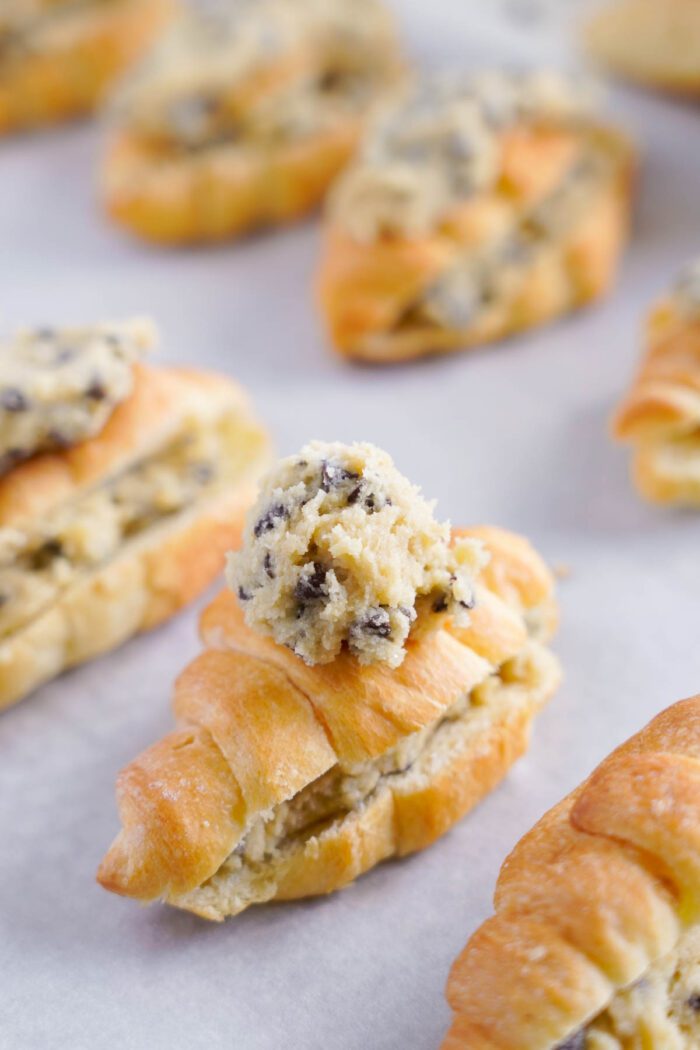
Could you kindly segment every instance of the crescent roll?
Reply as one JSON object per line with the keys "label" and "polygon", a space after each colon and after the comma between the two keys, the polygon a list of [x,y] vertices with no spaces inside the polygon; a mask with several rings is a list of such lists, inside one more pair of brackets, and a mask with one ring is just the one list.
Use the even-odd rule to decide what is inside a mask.
{"label": "crescent roll", "polygon": [[106,210],[119,223],[143,238],[167,244],[233,238],[252,228],[297,219],[318,205],[328,186],[354,150],[369,107],[400,70],[394,22],[380,0],[260,0],[254,4],[239,1],[191,12],[180,18],[116,96],[111,109],[115,129],[103,165],[102,193]]}
{"label": "crescent roll", "polygon": [[[158,625],[201,592],[223,569],[224,552],[239,541],[244,515],[255,494],[256,481],[267,460],[267,440],[238,386],[226,377],[184,368],[153,367],[127,356],[143,334],[137,325],[105,325],[93,330],[26,333],[14,349],[0,352],[0,467],[5,471],[0,478],[0,708],[8,706],[63,670],[113,648],[137,632]],[[20,434],[37,445],[13,451],[6,445]],[[8,385],[5,354],[11,358],[17,384],[24,376],[24,386]],[[111,402],[108,418],[96,416],[92,406]],[[48,435],[43,425],[45,415],[54,422]],[[120,368],[128,360],[128,377]]]}
{"label": "crescent roll", "polygon": [[495,914],[477,930],[453,966],[446,992],[455,1016],[442,1050],[696,1050],[700,1041],[700,695],[670,707],[606,759],[584,783],[551,811],[520,841],[502,867],[495,894]]}
{"label": "crescent roll", "polygon": [[492,557],[476,588],[476,603],[469,626],[442,628],[409,643],[403,664],[393,669],[382,663],[362,664],[346,649],[331,663],[309,666],[289,649],[247,627],[242,610],[231,590],[219,595],[201,617],[201,636],[206,649],[179,677],[173,698],[177,729],[143,753],[120,774],[116,793],[123,827],[100,866],[98,879],[106,889],[144,901],[162,900],[213,921],[237,914],[252,904],[324,894],[342,888],[384,859],[426,848],[495,786],[526,748],[533,717],[559,684],[559,665],[545,643],[557,620],[552,577],[525,540],[497,529],[486,528],[460,533],[482,540]]}
{"label": "crescent roll", "polygon": [[695,0],[613,0],[604,4],[585,28],[585,37],[588,49],[594,58],[613,72],[634,81],[679,94],[695,96],[700,95],[700,7]]}
{"label": "crescent roll", "polygon": [[647,349],[632,388],[620,406],[614,420],[614,432],[617,438],[632,444],[634,480],[641,494],[652,501],[690,506],[700,506],[700,263],[693,263],[682,270],[670,294],[652,310],[647,325]]}
{"label": "crescent roll", "polygon": [[0,134],[56,122],[92,111],[106,91],[128,66],[136,60],[172,15],[174,0],[5,0],[0,16]]}
{"label": "crescent roll", "polygon": [[548,73],[512,74],[489,72],[471,76],[433,75],[402,89],[378,112],[351,168],[340,178],[331,198],[318,281],[319,304],[332,342],[341,354],[368,361],[389,362],[486,343],[553,318],[602,295],[611,285],[628,227],[633,156],[631,146],[618,131],[600,122],[591,90],[571,79]]}

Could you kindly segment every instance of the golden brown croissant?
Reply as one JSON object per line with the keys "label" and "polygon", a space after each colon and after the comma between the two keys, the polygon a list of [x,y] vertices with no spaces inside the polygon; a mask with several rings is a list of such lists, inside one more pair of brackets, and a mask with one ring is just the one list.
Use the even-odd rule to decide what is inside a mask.
{"label": "golden brown croissant", "polygon": [[145,901],[159,899],[218,921],[255,903],[328,893],[344,886],[384,859],[425,848],[478,802],[526,749],[532,719],[559,683],[558,663],[543,643],[556,625],[552,578],[532,548],[519,537],[491,528],[472,531],[491,550],[492,564],[477,589],[477,604],[469,627],[434,632],[409,645],[405,660],[395,671],[380,663],[363,666],[345,650],[334,662],[310,667],[287,649],[248,629],[233,593],[224,591],[203,614],[200,633],[207,648],[178,678],[173,704],[179,728],[143,753],[119,777],[117,795],[123,827],[101,865],[98,878],[107,889]]}
{"label": "golden brown croissant", "polygon": [[672,706],[604,761],[591,777],[551,811],[521,840],[502,867],[495,895],[495,913],[472,937],[452,968],[446,994],[455,1016],[443,1050],[692,1050],[700,1044],[700,789],[700,696]]}
{"label": "golden brown croissant", "polygon": [[680,277],[673,294],[657,305],[650,315],[647,327],[647,349],[638,374],[630,391],[618,409],[614,422],[615,437],[632,444],[634,451],[634,479],[642,495],[655,501],[697,506],[700,502],[700,274],[697,265],[688,268]]}
{"label": "golden brown croissant", "polygon": [[142,52],[173,14],[173,0],[92,0],[78,5],[67,0],[11,0],[12,13],[0,14],[0,134],[75,117],[93,110],[111,84]]}
{"label": "golden brown croissant", "polygon": [[104,162],[102,184],[105,207],[115,220],[146,239],[167,243],[216,240],[234,237],[256,226],[293,220],[314,208],[354,150],[370,104],[399,71],[398,47],[392,20],[379,0],[262,0],[258,3],[215,12],[193,12],[178,22],[115,100],[116,131]]}
{"label": "golden brown croissant", "polygon": [[156,368],[136,363],[132,393],[115,408],[100,433],[64,450],[38,453],[0,477],[0,708],[7,706],[63,670],[116,646],[138,631],[154,627],[192,599],[222,571],[224,552],[239,541],[243,518],[255,493],[256,482],[267,461],[267,437],[252,415],[240,387],[226,377],[183,368]]}
{"label": "golden brown croissant", "polygon": [[371,127],[357,161],[341,179],[332,198],[318,282],[320,304],[334,346],[344,355],[371,361],[392,361],[485,343],[548,320],[598,297],[610,287],[627,233],[633,160],[630,144],[616,131],[603,126],[568,83],[541,73],[520,79],[492,73],[455,82],[434,78],[402,94]]}
{"label": "golden brown croissant", "polygon": [[641,83],[673,92],[695,96],[700,94],[700,7],[695,0],[613,0],[604,5],[585,28],[586,41],[592,56],[615,73]]}

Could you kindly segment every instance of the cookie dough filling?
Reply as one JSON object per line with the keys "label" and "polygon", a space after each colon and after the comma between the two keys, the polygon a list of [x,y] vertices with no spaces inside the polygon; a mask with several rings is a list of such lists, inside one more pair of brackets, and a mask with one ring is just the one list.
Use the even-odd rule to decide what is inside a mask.
{"label": "cookie dough filling", "polygon": [[89,328],[27,330],[0,349],[0,475],[37,453],[68,448],[100,433],[116,406],[130,396],[134,383],[133,366],[155,343],[155,331],[149,322],[138,321],[119,325],[104,324]]}
{"label": "cookie dough filling", "polygon": [[331,214],[359,241],[370,242],[388,234],[420,236],[431,232],[455,206],[470,196],[496,187],[500,176],[503,133],[521,123],[569,128],[583,124],[596,111],[597,93],[590,84],[552,73],[540,72],[521,74],[489,72],[472,76],[438,74],[399,90],[376,116],[356,165],[341,181],[331,201]]}
{"label": "cookie dough filling", "polygon": [[232,4],[214,4],[180,18],[114,98],[112,109],[116,121],[168,152],[190,154],[233,145],[240,146],[298,140],[332,127],[340,116],[360,115],[395,60],[387,55],[387,47],[394,48],[392,26],[384,8],[374,0],[263,0],[257,4],[239,0]]}
{"label": "cookie dough filling", "polygon": [[508,660],[468,694],[463,696],[436,720],[375,759],[347,767],[337,764],[290,799],[254,820],[237,846],[212,877],[198,889],[172,902],[207,915],[223,908],[233,915],[253,902],[260,903],[275,896],[279,875],[310,846],[336,833],[344,821],[353,819],[388,795],[417,792],[479,732],[479,728],[501,705],[511,703],[516,696],[535,695],[545,691],[550,666],[540,643],[529,641],[518,655]]}
{"label": "cookie dough filling", "polygon": [[463,540],[451,547],[449,525],[436,522],[432,505],[399,473],[388,455],[370,444],[343,445],[312,442],[296,455],[282,461],[268,478],[249,519],[242,551],[229,556],[226,578],[242,604],[248,625],[288,647],[310,664],[330,663],[345,645],[364,664],[381,661],[394,668],[404,660],[406,639],[439,626],[448,616],[465,625],[474,602],[473,579],[484,563],[483,551],[475,540]]}
{"label": "cookie dough filling", "polygon": [[73,15],[87,13],[96,8],[118,5],[123,0],[11,0],[0,13],[0,69],[4,62],[9,62],[27,55],[43,51],[47,44],[47,35],[52,38],[65,27],[66,18]]}
{"label": "cookie dough filling", "polygon": [[561,1045],[555,1050],[644,1050],[649,1047],[664,1050],[695,1050],[700,1044],[700,929],[694,927],[683,936],[674,950],[654,965],[642,978],[629,988],[617,994],[607,1009],[582,1030]]}
{"label": "cookie dough filling", "polygon": [[167,447],[52,513],[50,521],[19,527],[0,528],[0,638],[5,638],[22,629],[51,605],[78,577],[110,562],[129,541],[136,540],[160,524],[193,507],[223,486],[238,480],[238,468],[244,469],[236,449],[245,450],[248,436],[246,420],[225,416],[205,429],[197,426],[183,432]]}

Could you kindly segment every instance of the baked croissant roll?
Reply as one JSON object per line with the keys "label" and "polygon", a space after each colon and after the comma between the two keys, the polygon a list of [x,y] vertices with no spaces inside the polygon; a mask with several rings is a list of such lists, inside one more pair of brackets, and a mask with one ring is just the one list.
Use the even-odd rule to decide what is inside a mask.
{"label": "baked croissant roll", "polygon": [[455,1016],[443,1050],[694,1050],[700,1043],[700,770],[700,696],[673,705],[606,759],[590,778],[550,812],[521,840],[502,867],[495,894],[495,914],[477,930],[453,966],[446,991]]}
{"label": "baked croissant roll", "polygon": [[618,409],[614,422],[614,433],[619,439],[632,444],[634,480],[641,494],[652,501],[692,506],[700,505],[700,261],[687,266],[680,274],[669,295],[654,308],[649,317],[646,336],[647,348],[641,367],[630,391]]}
{"label": "baked croissant roll", "polygon": [[354,150],[369,107],[385,87],[396,79],[400,69],[394,23],[380,0],[260,0],[254,4],[236,0],[183,15],[118,93],[111,108],[115,130],[103,167],[102,192],[106,209],[117,222],[146,239],[168,243],[215,240],[234,237],[256,226],[293,220],[314,208]]}
{"label": "baked croissant roll", "polygon": [[117,793],[122,826],[97,875],[104,888],[145,901],[160,899],[214,921],[239,913],[252,904],[325,894],[345,886],[382,860],[426,848],[495,786],[526,748],[532,719],[559,683],[559,665],[545,643],[557,622],[552,577],[525,540],[495,528],[480,528],[457,535],[484,543],[492,558],[475,583],[476,602],[468,626],[448,625],[409,642],[403,662],[395,669],[377,661],[363,666],[347,648],[331,662],[309,666],[299,655],[245,625],[242,606],[231,591],[222,592],[202,615],[201,636],[207,649],[178,678],[173,702],[178,728],[131,763],[119,777]]}
{"label": "baked croissant roll", "polygon": [[68,330],[42,329],[24,333],[0,350],[0,708],[10,705],[59,672],[118,645],[135,633],[159,624],[203,590],[223,568],[224,552],[239,541],[245,511],[254,498],[256,481],[267,458],[267,440],[237,385],[225,377],[183,368],[151,367],[140,360],[153,339],[151,326],[139,322]]}
{"label": "baked croissant roll", "polygon": [[695,0],[613,0],[604,5],[585,28],[585,36],[589,51],[595,59],[615,73],[646,85],[681,94],[697,96],[700,92],[700,7]]}
{"label": "baked croissant roll", "polygon": [[552,73],[509,74],[489,72],[476,75],[433,75],[400,90],[378,113],[365,137],[356,161],[338,182],[331,197],[318,283],[320,304],[332,342],[341,354],[369,361],[395,361],[485,343],[548,320],[600,296],[610,286],[627,233],[633,160],[631,146],[619,132],[599,121],[591,91],[584,85]]}
{"label": "baked croissant roll", "polygon": [[173,14],[173,0],[5,0],[0,16],[0,134],[50,123],[81,115],[93,110],[108,88],[143,51]]}

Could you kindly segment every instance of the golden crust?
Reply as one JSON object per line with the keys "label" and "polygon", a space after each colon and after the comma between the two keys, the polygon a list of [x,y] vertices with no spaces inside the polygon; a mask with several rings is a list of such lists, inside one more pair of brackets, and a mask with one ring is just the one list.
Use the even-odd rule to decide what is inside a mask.
{"label": "golden crust", "polygon": [[136,60],[170,18],[174,8],[173,0],[121,0],[112,4],[98,5],[95,11],[63,14],[61,32],[55,34],[55,41],[49,40],[46,50],[38,50],[13,60],[5,59],[0,68],[0,134],[57,122],[84,114],[94,109],[115,79]]}
{"label": "golden crust", "polygon": [[592,776],[547,815],[522,839],[503,865],[495,894],[495,914],[472,937],[452,968],[446,994],[456,1016],[443,1047],[488,1050],[549,1050],[575,1034],[606,1007],[616,993],[640,978],[651,965],[674,948],[686,923],[697,921],[700,909],[700,696],[670,707],[602,763]]}
{"label": "golden crust", "polygon": [[228,410],[249,414],[248,400],[239,385],[227,377],[188,368],[159,368],[141,364],[134,364],[134,387],[129,398],[117,406],[102,431],[94,437],[66,450],[38,455],[18,466],[0,479],[0,527],[16,526],[25,520],[42,517],[97,483],[101,483],[168,444],[181,430],[185,421],[192,420],[204,426]]}
{"label": "golden crust", "polygon": [[633,476],[641,494],[652,501],[700,505],[700,320],[682,317],[669,299],[661,303],[652,311],[647,327],[647,349],[639,371],[630,390],[619,407],[613,421],[613,432],[619,440],[630,442],[634,448]]}
{"label": "golden crust", "polygon": [[106,564],[77,578],[56,602],[19,631],[0,641],[0,709],[10,705],[60,672],[117,646],[134,634],[158,625],[200,594],[222,571],[225,553],[240,543],[245,514],[255,495],[257,478],[267,463],[267,438],[253,417],[240,387],[225,377],[190,369],[137,366],[133,394],[116,408],[101,434],[66,451],[39,455],[14,469],[0,480],[0,527],[28,525],[163,447],[178,436],[184,425],[205,428],[231,416],[245,426],[240,435],[241,446],[230,451],[244,463],[237,476],[203,495],[195,504],[124,544],[117,556]]}
{"label": "golden crust", "polygon": [[601,9],[585,28],[584,35],[589,52],[599,63],[621,76],[639,83],[684,96],[700,96],[700,12],[694,0],[614,0]]}
{"label": "golden crust", "polygon": [[344,120],[327,133],[270,151],[254,148],[244,151],[240,146],[216,149],[197,158],[188,153],[174,158],[133,133],[123,132],[113,142],[106,157],[102,179],[102,194],[106,210],[115,221],[147,240],[168,244],[230,239],[257,226],[290,222],[305,215],[318,205],[328,187],[353,154],[361,131],[357,120]]}
{"label": "golden crust", "polygon": [[[470,245],[478,246],[503,227],[505,205],[497,193],[480,194],[459,207],[433,233],[412,239],[389,235],[370,244],[359,243],[335,221],[328,228],[317,282],[319,303],[333,344],[342,355],[374,362],[398,361],[430,353],[475,346],[545,322],[603,295],[611,285],[628,230],[633,166],[633,148],[618,132],[601,126],[585,129],[612,161],[610,178],[604,179],[598,193],[566,235],[539,252],[512,298],[495,303],[466,329],[439,328],[433,325],[396,326],[407,309]],[[569,165],[583,133],[520,130],[514,129],[503,143],[502,184],[507,185],[508,199],[517,199],[519,206],[531,205],[546,196]]]}
{"label": "golden crust", "polygon": [[[555,658],[521,628],[516,639],[498,624],[499,609],[510,625],[514,608],[491,592],[488,614],[473,625],[471,647],[442,630],[412,645],[402,666],[393,672],[379,665],[361,666],[344,654],[332,664],[310,668],[288,651],[249,630],[233,596],[224,591],[203,613],[200,632],[208,648],[178,678],[174,704],[177,723],[214,741],[226,763],[225,782],[233,779],[241,796],[244,816],[236,809],[227,822],[213,825],[205,843],[199,836],[205,818],[193,770],[183,772],[176,813],[160,803],[161,779],[156,774],[164,747],[168,768],[172,762],[172,744],[163,741],[136,760],[134,767],[151,771],[139,792],[155,796],[132,803],[131,766],[120,777],[118,795],[123,828],[103,861],[97,879],[110,890],[146,901],[160,897],[209,918],[220,919],[264,898],[287,899],[337,890],[387,856],[424,848],[476,804],[526,748],[531,719],[557,686],[559,672]],[[246,899],[228,899],[224,875],[214,876],[252,820],[292,797],[337,764],[347,769],[386,752],[418,730],[438,722],[442,713],[471,690],[474,704],[468,720],[445,724],[440,748],[377,790],[360,808],[286,850],[264,887]],[[518,670],[495,691],[490,665],[476,649],[507,660],[517,651]],[[523,570],[512,592],[523,608],[538,589]],[[513,536],[513,561],[524,568],[524,546]],[[180,842],[190,825],[199,829],[191,849]],[[532,552],[532,576],[540,577],[542,564]],[[509,533],[497,533],[506,560]],[[173,841],[177,841],[178,871],[173,874]],[[175,830],[159,827],[162,821],[175,823]],[[554,588],[549,576],[546,599]]]}

